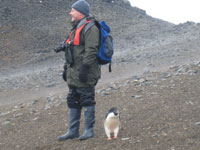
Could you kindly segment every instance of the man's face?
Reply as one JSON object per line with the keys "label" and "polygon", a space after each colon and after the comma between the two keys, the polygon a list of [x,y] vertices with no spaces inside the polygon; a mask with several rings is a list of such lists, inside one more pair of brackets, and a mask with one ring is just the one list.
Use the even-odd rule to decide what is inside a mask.
{"label": "man's face", "polygon": [[80,20],[85,17],[84,15],[73,8],[72,8],[70,12],[71,13],[69,13],[72,18],[71,17],[71,21]]}

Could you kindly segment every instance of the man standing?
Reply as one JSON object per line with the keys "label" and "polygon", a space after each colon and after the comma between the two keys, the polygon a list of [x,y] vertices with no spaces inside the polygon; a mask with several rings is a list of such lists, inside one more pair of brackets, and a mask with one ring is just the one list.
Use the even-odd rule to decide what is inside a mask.
{"label": "man standing", "polygon": [[[66,140],[75,138],[79,138],[79,140],[85,140],[94,137],[94,132],[93,130],[95,122],[95,87],[100,77],[100,67],[97,60],[97,56],[99,45],[100,35],[98,27],[94,24],[89,27],[86,25],[92,24],[91,23],[94,18],[90,16],[90,5],[84,0],[79,0],[72,5],[71,13],[70,11],[72,29],[67,39],[60,48],[55,49],[56,52],[60,51],[64,49],[66,58],[66,61],[63,74],[63,78],[67,83],[69,88],[69,92],[67,98],[67,102],[69,109],[69,129],[67,133],[63,135],[58,137],[58,140]],[[79,136],[79,130],[81,113],[82,107],[84,111],[85,123],[85,130],[83,135]]]}

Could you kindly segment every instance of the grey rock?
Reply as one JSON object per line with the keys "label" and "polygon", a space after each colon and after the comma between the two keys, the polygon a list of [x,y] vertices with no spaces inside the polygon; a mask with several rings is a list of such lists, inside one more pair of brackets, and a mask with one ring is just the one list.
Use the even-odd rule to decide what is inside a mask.
{"label": "grey rock", "polygon": [[14,118],[15,118],[19,117],[23,115],[23,113],[16,113],[18,114],[14,114]]}
{"label": "grey rock", "polygon": [[168,78],[172,76],[170,73],[165,72],[163,73],[162,74],[163,78]]}
{"label": "grey rock", "polygon": [[136,95],[132,96],[133,98],[137,99],[142,97],[142,95]]}
{"label": "grey rock", "polygon": [[34,100],[33,102],[32,100],[32,105],[33,105],[39,102],[39,100]]}
{"label": "grey rock", "polygon": [[10,114],[10,111],[6,111],[8,112],[0,112],[0,117],[6,116],[6,115]]}
{"label": "grey rock", "polygon": [[200,126],[200,122],[197,122],[193,125],[197,126]]}
{"label": "grey rock", "polygon": [[11,123],[11,121],[6,121],[1,124],[3,125],[7,125]]}

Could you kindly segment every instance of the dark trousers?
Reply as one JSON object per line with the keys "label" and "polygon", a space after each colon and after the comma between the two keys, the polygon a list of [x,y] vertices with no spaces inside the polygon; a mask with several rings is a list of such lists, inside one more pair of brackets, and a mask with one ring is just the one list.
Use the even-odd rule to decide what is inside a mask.
{"label": "dark trousers", "polygon": [[95,88],[93,87],[86,87],[82,88],[69,88],[69,92],[67,98],[67,103],[69,108],[73,108],[80,109],[85,106],[91,106],[96,104],[95,99]]}

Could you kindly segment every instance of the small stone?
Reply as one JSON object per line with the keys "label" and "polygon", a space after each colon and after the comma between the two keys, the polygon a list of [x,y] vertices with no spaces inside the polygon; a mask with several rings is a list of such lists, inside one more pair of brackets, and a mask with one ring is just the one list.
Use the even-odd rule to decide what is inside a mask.
{"label": "small stone", "polygon": [[24,104],[22,103],[20,103],[13,108],[15,109],[19,109],[24,108]]}
{"label": "small stone", "polygon": [[31,108],[30,111],[31,114],[35,114],[39,112],[40,111],[34,108]]}
{"label": "small stone", "polygon": [[38,120],[38,117],[37,117],[31,120],[35,121]]}
{"label": "small stone", "polygon": [[191,101],[186,101],[186,104],[194,105],[195,104]]}
{"label": "small stone", "polygon": [[104,92],[103,95],[105,96],[109,95],[109,92]]}
{"label": "small stone", "polygon": [[155,92],[152,92],[151,95],[157,95],[159,93]]}
{"label": "small stone", "polygon": [[32,100],[32,105],[33,105],[39,102],[39,100],[34,100],[33,102]]}
{"label": "small stone", "polygon": [[96,93],[99,93],[97,94],[102,93],[103,93],[104,89],[99,89],[101,90],[97,90]]}
{"label": "small stone", "polygon": [[164,72],[163,74],[162,72],[163,78],[168,78],[172,76],[170,73],[168,73]]}
{"label": "small stone", "polygon": [[193,125],[200,126],[200,122],[197,122]]}
{"label": "small stone", "polygon": [[122,141],[129,140],[129,138],[121,138]]}
{"label": "small stone", "polygon": [[7,115],[11,112],[9,110],[8,112],[4,112],[0,113],[0,117]]}
{"label": "small stone", "polygon": [[163,136],[167,136],[167,133],[163,132],[162,133]]}
{"label": "small stone", "polygon": [[10,121],[6,121],[2,123],[2,125],[6,125],[10,124]]}
{"label": "small stone", "polygon": [[23,113],[18,113],[14,115],[14,119],[15,118],[19,117],[23,115]]}
{"label": "small stone", "polygon": [[47,104],[45,106],[45,110],[47,110],[51,108],[51,106]]}
{"label": "small stone", "polygon": [[138,98],[141,98],[143,96],[141,95],[134,95],[136,96],[131,96],[136,99]]}
{"label": "small stone", "polygon": [[144,78],[142,78],[138,80],[139,83],[143,83],[147,80]]}

